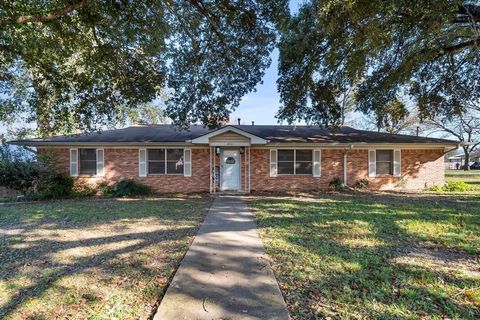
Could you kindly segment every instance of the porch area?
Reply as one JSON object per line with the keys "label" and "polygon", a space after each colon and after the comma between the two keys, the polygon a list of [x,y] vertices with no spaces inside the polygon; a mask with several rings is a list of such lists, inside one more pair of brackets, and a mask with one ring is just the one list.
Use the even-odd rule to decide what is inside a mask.
{"label": "porch area", "polygon": [[234,192],[243,193],[249,193],[251,189],[251,177],[252,173],[251,162],[251,149],[252,145],[264,145],[268,142],[266,140],[233,127],[229,127],[214,131],[210,133],[192,140],[192,144],[208,144],[209,148],[209,160],[210,184],[209,189],[211,193],[225,192],[226,193]]}

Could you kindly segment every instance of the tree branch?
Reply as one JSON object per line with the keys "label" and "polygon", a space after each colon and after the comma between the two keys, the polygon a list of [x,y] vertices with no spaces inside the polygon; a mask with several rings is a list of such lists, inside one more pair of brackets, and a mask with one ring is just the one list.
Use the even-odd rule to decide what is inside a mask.
{"label": "tree branch", "polygon": [[88,4],[90,0],[80,0],[80,1],[72,4],[60,9],[53,10],[47,13],[39,13],[31,15],[24,15],[16,17],[5,17],[0,20],[0,25],[18,24],[35,23],[41,23],[56,20],[68,14],[73,11],[77,10],[83,7]]}
{"label": "tree branch", "polygon": [[207,20],[210,26],[211,31],[215,34],[219,41],[228,49],[233,53],[238,56],[242,55],[241,54],[237,49],[232,47],[227,44],[223,36],[218,30],[218,28],[216,24],[212,19],[207,9],[201,0],[189,0],[189,1]]}
{"label": "tree branch", "polygon": [[480,43],[480,37],[479,37],[466,41],[462,42],[458,44],[442,48],[443,51],[449,53],[451,53],[462,49],[467,47],[478,46]]}

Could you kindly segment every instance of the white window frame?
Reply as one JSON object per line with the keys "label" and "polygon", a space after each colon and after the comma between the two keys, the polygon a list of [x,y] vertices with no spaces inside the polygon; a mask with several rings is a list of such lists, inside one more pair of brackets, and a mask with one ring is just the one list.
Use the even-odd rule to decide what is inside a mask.
{"label": "white window frame", "polygon": [[[70,176],[75,177],[77,177],[79,173],[78,158],[79,160],[78,152],[78,148],[70,148],[69,152],[70,164]],[[75,153],[74,157],[73,155],[72,157],[72,153]]]}
{"label": "white window frame", "polygon": [[[379,149],[368,149],[368,177],[401,177],[401,149],[396,149],[392,148],[390,149],[384,148]],[[386,174],[377,174],[377,151],[385,151],[392,151],[392,173]]]}
{"label": "white window frame", "polygon": [[270,177],[276,177],[278,172],[277,159],[277,157],[278,153],[276,149],[270,149],[270,167],[269,165],[270,173]]}
{"label": "white window frame", "polygon": [[[139,148],[139,177],[146,177],[147,175],[147,150],[144,148]],[[142,161],[142,153],[144,158]]]}
{"label": "white window frame", "polygon": [[[190,148],[184,148],[184,176],[187,177],[191,177],[192,175],[192,149]],[[186,155],[188,151],[189,157],[186,156]],[[188,170],[185,169],[189,168],[188,169]]]}
{"label": "white window frame", "polygon": [[[322,150],[320,149],[313,149],[312,151],[313,155],[312,156],[313,166],[312,171],[313,177],[321,177],[321,164]],[[316,154],[318,154],[318,161],[316,161]]]}
{"label": "white window frame", "polygon": [[[105,175],[105,152],[103,148],[97,148],[96,151],[96,176],[101,177]],[[101,156],[101,160],[98,153],[101,152],[102,158]]]}

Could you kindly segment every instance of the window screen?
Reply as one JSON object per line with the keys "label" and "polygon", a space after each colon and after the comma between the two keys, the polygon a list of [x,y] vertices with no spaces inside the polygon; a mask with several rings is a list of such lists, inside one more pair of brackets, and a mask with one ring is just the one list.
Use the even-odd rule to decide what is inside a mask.
{"label": "window screen", "polygon": [[312,150],[295,150],[296,152],[295,170],[295,174],[312,174],[313,161],[312,160]]}
{"label": "window screen", "polygon": [[167,149],[167,174],[183,174],[184,172],[184,157],[183,159],[184,154],[183,149]]}
{"label": "window screen", "polygon": [[294,154],[295,150],[278,150],[277,160],[278,174],[294,174],[295,167],[294,158]]}
{"label": "window screen", "polygon": [[184,174],[184,149],[148,149],[148,174]]}
{"label": "window screen", "polygon": [[393,173],[393,150],[376,150],[376,174],[379,175],[392,175]]}
{"label": "window screen", "polygon": [[299,175],[304,174],[312,174],[313,161],[312,158],[312,150],[297,149],[299,150],[278,150],[277,162],[278,170],[278,174],[290,175],[297,174]]}
{"label": "window screen", "polygon": [[148,149],[147,153],[148,165],[148,174],[165,174],[165,149]]}
{"label": "window screen", "polygon": [[96,149],[79,149],[79,174],[90,175],[95,175],[97,174],[96,153]]}

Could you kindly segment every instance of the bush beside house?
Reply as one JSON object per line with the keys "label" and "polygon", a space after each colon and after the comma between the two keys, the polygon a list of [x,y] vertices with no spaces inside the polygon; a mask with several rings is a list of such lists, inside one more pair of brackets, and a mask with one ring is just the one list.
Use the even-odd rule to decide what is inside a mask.
{"label": "bush beside house", "polygon": [[51,153],[45,153],[40,156],[35,157],[20,151],[13,151],[6,146],[0,146],[0,188],[9,191],[7,195],[14,195],[19,194],[23,195],[25,199],[34,200],[59,199],[73,197],[85,197],[99,195],[109,197],[122,197],[143,196],[152,194],[152,189],[133,180],[127,179],[122,180],[110,185],[106,184],[102,184],[95,188],[79,181],[75,182],[73,178],[62,172],[58,168],[55,154]]}

